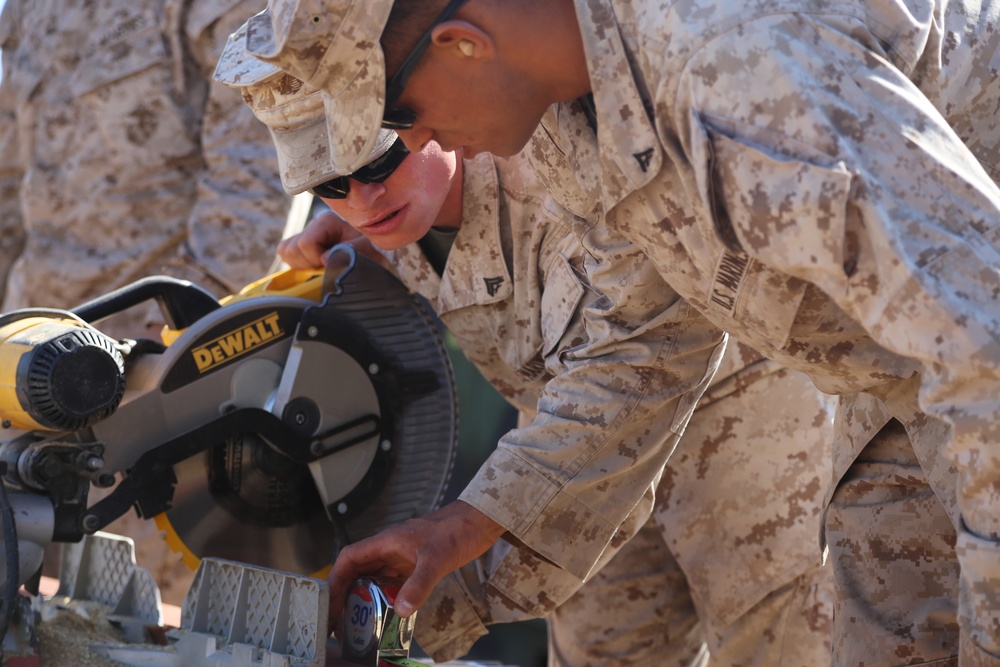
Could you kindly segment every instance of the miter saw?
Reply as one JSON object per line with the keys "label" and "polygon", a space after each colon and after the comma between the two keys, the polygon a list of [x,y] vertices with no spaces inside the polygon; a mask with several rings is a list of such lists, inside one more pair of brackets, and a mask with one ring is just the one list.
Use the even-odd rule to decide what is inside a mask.
{"label": "miter saw", "polygon": [[[0,574],[6,574],[0,637],[7,631],[20,584],[36,594],[43,548],[51,542],[77,542],[133,508],[141,517],[154,519],[193,569],[201,558],[216,557],[313,576],[324,573],[341,545],[373,534],[390,525],[432,511],[440,504],[454,462],[457,440],[457,404],[450,362],[429,308],[385,270],[345,245],[334,248],[327,272],[284,271],[257,282],[221,302],[193,284],[164,277],[148,278],[70,310],[29,309],[0,315],[0,509],[4,536]],[[112,339],[99,331],[99,320],[154,298],[167,322],[161,341]],[[88,504],[90,485],[112,489],[104,499]]]}

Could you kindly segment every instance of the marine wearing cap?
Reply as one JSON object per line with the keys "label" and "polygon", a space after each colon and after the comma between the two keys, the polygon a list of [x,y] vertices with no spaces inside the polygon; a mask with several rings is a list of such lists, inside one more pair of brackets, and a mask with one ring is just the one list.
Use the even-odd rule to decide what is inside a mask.
{"label": "marine wearing cap", "polygon": [[282,183],[288,194],[298,194],[338,176],[348,175],[384,154],[397,139],[396,133],[389,130],[377,130],[373,145],[354,169],[340,168],[333,157],[340,148],[334,138],[340,135],[342,126],[351,124],[350,117],[337,117],[337,108],[328,94],[248,52],[248,34],[254,24],[268,21],[267,10],[256,16],[230,37],[214,74],[216,80],[242,91],[244,100],[258,119],[268,127],[277,152]]}
{"label": "marine wearing cap", "polygon": [[[329,161],[338,175],[350,174],[367,163],[380,140],[380,131],[385,105],[385,63],[379,40],[393,5],[393,0],[270,0],[269,8],[249,20],[245,30],[233,35],[234,40],[243,41],[242,50],[238,45],[231,47],[288,73],[312,87],[323,91],[329,138]],[[222,82],[240,86],[252,85],[243,80],[228,76],[221,63],[215,77]],[[343,63],[355,63],[357,67],[345,68]]]}

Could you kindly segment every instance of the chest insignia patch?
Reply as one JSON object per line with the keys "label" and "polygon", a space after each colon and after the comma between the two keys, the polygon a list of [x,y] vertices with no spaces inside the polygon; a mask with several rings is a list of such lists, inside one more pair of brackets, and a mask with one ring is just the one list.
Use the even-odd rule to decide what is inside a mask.
{"label": "chest insignia patch", "polygon": [[484,282],[489,296],[495,296],[504,282],[504,277],[492,277],[490,278],[484,278]]}

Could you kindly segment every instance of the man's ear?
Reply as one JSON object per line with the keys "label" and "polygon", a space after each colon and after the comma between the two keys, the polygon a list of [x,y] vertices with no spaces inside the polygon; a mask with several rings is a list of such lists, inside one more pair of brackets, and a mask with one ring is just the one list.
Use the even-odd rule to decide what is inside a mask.
{"label": "man's ear", "polygon": [[451,20],[440,24],[434,28],[432,35],[432,44],[442,49],[454,49],[455,54],[463,58],[492,59],[496,57],[497,52],[495,44],[491,36],[480,28],[468,22],[460,20]]}

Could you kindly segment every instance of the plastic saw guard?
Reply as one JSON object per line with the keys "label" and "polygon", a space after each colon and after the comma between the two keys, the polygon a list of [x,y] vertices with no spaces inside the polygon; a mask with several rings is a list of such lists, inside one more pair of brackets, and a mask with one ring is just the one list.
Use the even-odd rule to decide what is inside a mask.
{"label": "plastic saw guard", "polygon": [[[327,271],[318,304],[303,309],[277,392],[274,411],[287,424],[312,440],[307,464],[301,456],[289,467],[268,465],[266,471],[254,469],[255,452],[263,449],[273,461],[272,447],[261,447],[253,438],[227,439],[206,452],[174,466],[179,480],[171,509],[156,518],[159,526],[167,531],[167,540],[193,570],[204,557],[221,558],[308,575],[323,574],[342,545],[368,537],[392,525],[439,508],[448,484],[457,451],[457,399],[450,361],[434,316],[422,297],[411,294],[393,275],[349,246],[338,246],[334,252],[346,256],[348,267],[342,271]],[[237,490],[219,482],[231,479],[241,480],[248,489],[255,478],[260,482],[256,492],[295,502],[261,513]],[[345,424],[328,418],[340,406],[366,400],[377,408]],[[243,291],[237,300],[245,302],[274,292],[265,285]],[[310,477],[317,490],[306,488]]]}
{"label": "plastic saw guard", "polygon": [[[384,481],[373,477],[329,508],[331,516],[348,515],[345,527],[350,541],[366,538],[390,526],[437,509],[443,500],[455,461],[458,439],[458,404],[452,367],[435,317],[423,297],[411,293],[393,275],[368,258],[357,255],[351,245],[336,246],[333,252],[344,252],[351,260],[346,271],[325,276],[323,306],[305,311],[297,337],[338,343],[368,371],[383,406],[381,451],[392,453]],[[361,500],[360,511],[351,507],[351,497]]]}

